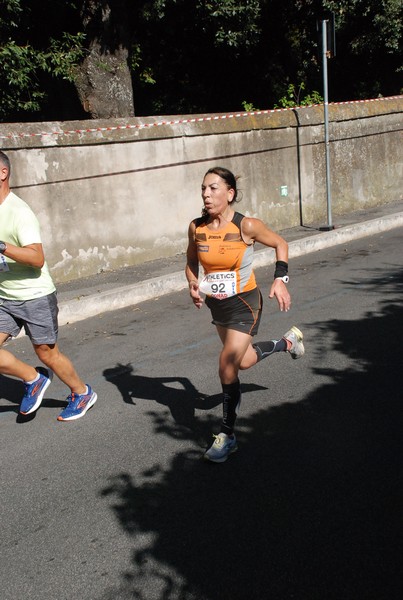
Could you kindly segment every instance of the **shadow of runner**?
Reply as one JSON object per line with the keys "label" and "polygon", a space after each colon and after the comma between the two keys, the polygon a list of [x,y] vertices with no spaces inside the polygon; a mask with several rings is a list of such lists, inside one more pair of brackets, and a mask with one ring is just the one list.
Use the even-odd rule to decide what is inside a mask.
{"label": "shadow of runner", "polygon": [[316,373],[327,375],[332,381],[320,387],[300,402],[275,406],[238,421],[238,438],[243,449],[223,465],[206,464],[199,459],[200,453],[192,451],[175,456],[168,471],[157,466],[135,479],[128,473],[116,474],[101,493],[112,501],[111,507],[125,532],[133,537],[132,570],[122,574],[121,588],[106,591],[101,600],[134,598],[141,600],[292,600],[397,600],[401,595],[402,522],[401,513],[403,490],[401,463],[403,441],[401,433],[403,348],[398,330],[403,316],[401,303],[390,297],[381,310],[358,321],[332,320],[316,324],[318,332],[325,329],[335,334],[335,349],[351,358],[351,368],[340,370],[332,366],[316,368]]}
{"label": "shadow of runner", "polygon": [[[102,372],[106,380],[112,382],[118,389],[126,403],[135,405],[137,400],[152,400],[161,405],[168,407],[175,423],[189,428],[193,430],[199,429],[199,425],[195,420],[195,409],[204,410],[209,410],[222,403],[222,393],[209,396],[198,391],[187,377],[150,377],[134,374],[132,364],[124,364],[119,364],[112,368],[106,369]],[[167,423],[165,418],[157,413],[151,413],[156,422],[156,432],[173,433],[172,424]],[[253,384],[242,384],[242,392],[245,393],[268,388]],[[177,435],[177,429],[175,429],[175,438]]]}

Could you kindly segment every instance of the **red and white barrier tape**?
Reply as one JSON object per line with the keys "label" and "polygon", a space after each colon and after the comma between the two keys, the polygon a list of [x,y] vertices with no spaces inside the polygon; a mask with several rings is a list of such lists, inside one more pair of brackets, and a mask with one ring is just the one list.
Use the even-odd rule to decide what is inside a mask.
{"label": "red and white barrier tape", "polygon": [[[247,116],[270,114],[304,108],[308,108],[308,106],[297,106],[299,107],[259,110],[248,112],[243,112],[221,115],[180,119],[150,123],[120,125],[107,127],[99,127],[71,130],[63,130],[46,132],[30,133],[10,133],[6,135],[0,135],[0,139],[15,139],[29,137],[56,136],[89,133],[105,132],[123,130],[140,129],[144,129],[168,125],[187,124],[247,117]],[[345,105],[374,102],[399,99],[403,99],[403,96],[394,96],[390,97],[330,103],[329,106],[334,105]],[[312,106],[322,106],[320,105],[309,105]]]}

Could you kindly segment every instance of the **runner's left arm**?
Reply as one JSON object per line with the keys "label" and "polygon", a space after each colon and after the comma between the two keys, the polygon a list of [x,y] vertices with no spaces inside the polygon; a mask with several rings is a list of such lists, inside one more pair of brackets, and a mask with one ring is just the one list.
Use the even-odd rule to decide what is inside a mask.
{"label": "runner's left arm", "polygon": [[35,243],[20,247],[7,242],[6,245],[6,250],[2,253],[7,257],[17,262],[36,268],[42,268],[45,261],[42,243]]}
{"label": "runner's left arm", "polygon": [[[288,264],[288,243],[279,235],[267,227],[261,220],[253,218],[245,218],[242,222],[242,234],[246,243],[254,241],[274,249],[276,257],[276,261],[282,261]],[[277,299],[280,311],[288,311],[291,304],[291,298],[285,283],[280,279],[275,279],[271,286],[269,294],[270,300],[274,297]]]}

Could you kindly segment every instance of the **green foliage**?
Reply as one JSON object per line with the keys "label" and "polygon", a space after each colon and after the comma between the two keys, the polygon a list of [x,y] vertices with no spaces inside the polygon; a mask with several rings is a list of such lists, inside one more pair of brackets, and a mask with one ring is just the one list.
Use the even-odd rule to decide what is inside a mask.
{"label": "green foliage", "polygon": [[129,56],[128,62],[130,70],[134,73],[138,74],[139,79],[142,84],[147,85],[152,85],[156,84],[156,80],[154,78],[153,69],[150,67],[142,67],[143,60],[142,55],[141,48],[139,44],[133,44]]}
{"label": "green foliage", "polygon": [[[3,77],[0,98],[0,120],[21,120],[46,119],[52,110],[52,118],[70,118],[69,105],[62,117],[61,108],[64,103],[79,102],[74,83],[77,71],[92,43],[102,43],[105,53],[113,53],[117,32],[124,30],[124,47],[127,51],[136,102],[136,114],[178,114],[228,111],[242,105],[247,112],[256,112],[255,105],[267,108],[274,105],[280,108],[324,102],[319,92],[322,82],[322,65],[318,54],[319,42],[316,23],[323,10],[335,12],[337,55],[328,61],[329,101],[339,101],[397,94],[402,91],[397,74],[402,68],[402,33],[403,21],[401,0],[245,0],[121,0],[5,0],[0,11],[0,56]],[[102,12],[101,28],[86,28],[85,9]],[[253,98],[253,104],[243,98]],[[298,85],[287,82],[304,82]]]}
{"label": "green foliage", "polygon": [[1,10],[5,12],[5,16],[0,18],[0,30],[3,30],[3,32],[8,29],[10,30],[18,26],[18,16],[22,13],[23,9],[21,6],[21,0],[8,0],[6,5],[4,2]]}
{"label": "green foliage", "polygon": [[215,39],[216,43],[236,48],[243,46],[247,47],[255,44],[261,31],[259,24],[259,20],[261,13],[261,6],[262,2],[259,0],[246,0],[242,2],[238,0],[212,0],[208,1],[202,0],[198,2],[198,10],[204,15],[205,21],[214,27],[215,31]]}
{"label": "green foliage", "polygon": [[0,59],[7,84],[7,92],[2,94],[0,98],[0,118],[3,120],[11,112],[17,110],[28,111],[37,111],[45,95],[44,91],[40,90],[38,82],[36,78],[37,71],[42,67],[43,61],[30,46],[17,46],[12,40],[0,48]]}
{"label": "green foliage", "polygon": [[253,103],[250,103],[246,101],[242,101],[242,105],[246,113],[247,112],[256,112],[260,110],[255,107],[254,107]]}
{"label": "green foliage", "polygon": [[293,83],[288,85],[286,94],[280,98],[278,104],[273,105],[276,108],[290,108],[298,106],[308,106],[323,103],[323,99],[319,92],[314,91],[309,94],[301,94],[305,89],[305,85],[302,81],[297,88]]}
{"label": "green foliage", "polygon": [[82,43],[84,38],[83,34],[72,35],[64,34],[61,40],[50,40],[48,49],[41,51],[36,50],[30,45],[20,46],[11,40],[0,47],[0,60],[4,74],[4,79],[7,83],[7,92],[0,95],[0,119],[5,120],[10,113],[22,111],[27,112],[35,112],[40,110],[43,101],[46,97],[46,92],[40,86],[40,72],[49,73],[55,77],[59,77],[70,82],[74,82],[74,68],[83,55]]}
{"label": "green foliage", "polygon": [[[165,11],[167,2],[166,0],[153,0],[149,1],[143,2],[143,6],[141,10],[142,17],[147,21],[151,21],[155,19],[163,19],[165,15]],[[173,0],[174,3],[177,0]]]}
{"label": "green foliage", "polygon": [[[24,0],[8,0],[4,8],[4,12],[0,17],[0,60],[3,72],[3,92],[0,96],[0,120],[6,120],[10,114],[29,113],[34,113],[40,110],[48,94],[42,83],[44,74],[48,73],[52,77],[73,82],[75,68],[82,58],[84,53],[83,45],[85,38],[83,33],[74,34],[63,31],[58,39],[49,36],[46,47],[38,47],[36,37],[29,30],[34,28],[31,20],[32,14],[30,10],[36,7],[25,6]],[[24,26],[26,30],[25,35],[20,36]],[[70,5],[75,9],[75,5]]]}
{"label": "green foliage", "polygon": [[75,68],[85,55],[84,44],[86,37],[84,33],[71,34],[63,32],[61,40],[50,39],[49,49],[43,53],[44,61],[43,66],[44,70],[52,74],[68,81],[73,82],[75,77]]}
{"label": "green foliage", "polygon": [[351,33],[349,43],[351,50],[355,53],[371,53],[383,47],[388,54],[397,51],[401,51],[403,21],[402,17],[403,7],[401,0],[365,0],[346,0],[336,1],[324,0],[324,7],[335,13],[337,28],[347,30]]}

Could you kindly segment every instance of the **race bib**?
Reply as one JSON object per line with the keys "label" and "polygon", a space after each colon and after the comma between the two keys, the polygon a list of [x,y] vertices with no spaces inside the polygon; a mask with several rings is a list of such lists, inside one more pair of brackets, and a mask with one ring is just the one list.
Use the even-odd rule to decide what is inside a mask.
{"label": "race bib", "polygon": [[0,254],[0,272],[4,272],[9,271],[9,267],[4,255]]}
{"label": "race bib", "polygon": [[232,296],[236,294],[236,272],[232,271],[226,271],[224,272],[216,272],[205,275],[199,286],[199,290],[209,296],[221,300]]}

